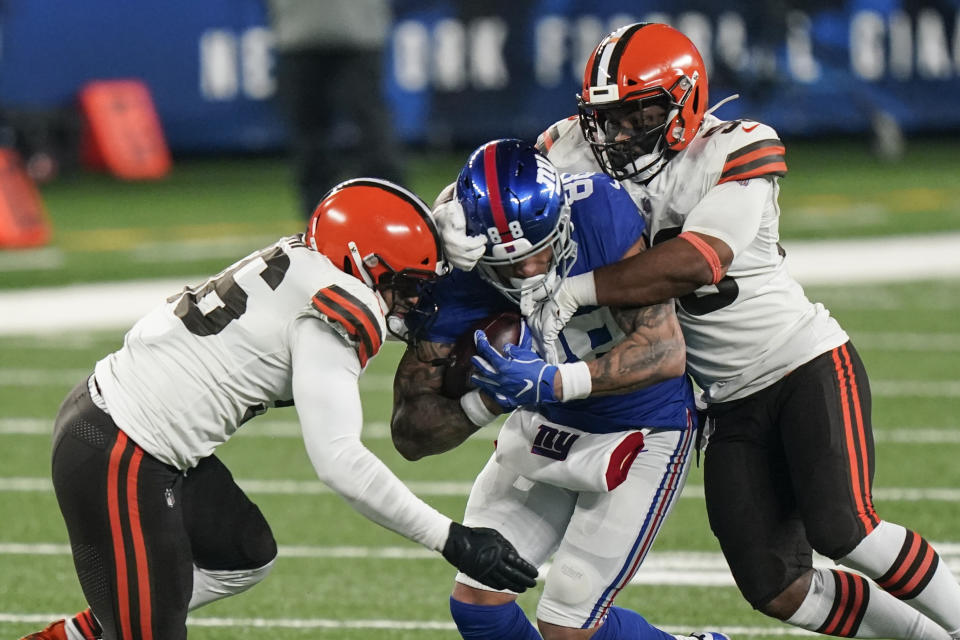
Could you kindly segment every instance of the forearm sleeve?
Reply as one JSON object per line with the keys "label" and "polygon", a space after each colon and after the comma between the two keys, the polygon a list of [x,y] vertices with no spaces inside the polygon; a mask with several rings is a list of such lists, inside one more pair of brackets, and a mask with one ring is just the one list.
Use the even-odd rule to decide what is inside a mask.
{"label": "forearm sleeve", "polygon": [[305,318],[298,321],[292,341],[293,393],[308,455],[320,479],[340,495],[355,509],[369,519],[431,549],[441,550],[447,537],[451,520],[415,496],[384,463],[361,443],[362,413],[358,382],[361,369],[355,351],[334,332],[319,322]]}

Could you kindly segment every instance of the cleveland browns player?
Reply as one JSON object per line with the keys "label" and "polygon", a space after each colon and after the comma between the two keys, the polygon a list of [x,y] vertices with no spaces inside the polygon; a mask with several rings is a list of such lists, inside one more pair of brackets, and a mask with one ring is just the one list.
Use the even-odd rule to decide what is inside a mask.
{"label": "cleveland browns player", "polygon": [[93,374],[79,383],[66,398],[55,421],[52,467],[54,488],[67,528],[78,576],[90,609],[26,637],[43,640],[186,638],[187,611],[249,588],[268,575],[278,551],[268,523],[213,452],[252,418],[273,407],[295,404],[309,457],[319,477],[365,517],[441,554],[460,570],[492,588],[522,590],[534,585],[537,573],[496,530],[462,527],[417,498],[360,440],[362,418],[358,379],[400,317],[417,300],[421,287],[446,271],[440,241],[428,207],[408,190],[379,179],[356,179],[338,185],[318,204],[305,233],[287,237],[239,261],[198,286],[185,288],[139,320],[126,335],[122,348],[97,362]]}
{"label": "cleveland browns player", "polygon": [[[748,119],[721,121],[708,110],[708,77],[700,52],[684,34],[664,24],[636,23],[618,29],[600,41],[586,64],[578,115],[556,123],[542,134],[537,145],[562,172],[604,170],[629,192],[647,223],[649,249],[615,264],[567,278],[554,297],[542,302],[527,318],[547,355],[555,349],[557,334],[579,307],[650,305],[674,298],[687,347],[687,365],[707,405],[705,488],[709,520],[742,595],[758,610],[807,630],[844,637],[960,639],[960,585],[929,543],[916,533],[879,517],[871,501],[874,466],[870,389],[865,368],[847,334],[821,304],[811,302],[789,273],[779,238],[778,179],[787,173],[784,145],[771,127]],[[462,266],[477,257],[477,239],[466,238],[463,226],[440,220],[452,263]],[[812,549],[857,572],[812,568]]]}

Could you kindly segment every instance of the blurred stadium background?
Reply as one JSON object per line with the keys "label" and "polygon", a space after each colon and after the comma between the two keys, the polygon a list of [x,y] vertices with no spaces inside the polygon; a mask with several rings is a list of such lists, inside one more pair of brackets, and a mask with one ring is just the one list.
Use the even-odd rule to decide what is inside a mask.
{"label": "blurred stadium background", "polygon": [[[738,91],[742,98],[721,108],[721,117],[751,117],[774,125],[785,139],[790,173],[781,183],[782,233],[791,264],[813,298],[825,302],[852,335],[872,375],[878,459],[875,501],[881,514],[911,526],[933,540],[955,572],[960,570],[960,332],[960,3],[956,0],[849,0],[842,2],[679,2],[394,0],[395,22],[384,62],[393,123],[407,149],[410,187],[428,201],[451,179],[471,148],[490,137],[533,137],[555,120],[573,113],[583,61],[600,37],[615,26],[643,18],[670,22],[690,35],[710,60],[712,102]],[[125,328],[144,308],[302,225],[290,166],[283,150],[288,131],[276,103],[271,34],[261,0],[143,3],[8,0],[0,3],[0,147],[14,148],[34,177],[53,234],[43,246],[0,251],[0,636],[15,637],[84,606],[48,477],[50,424],[63,395],[103,355],[119,345]],[[272,577],[248,593],[210,606],[191,617],[191,638],[457,638],[446,608],[452,573],[442,560],[358,517],[316,481],[300,444],[293,411],[277,410],[253,422],[221,454],[272,523],[282,554]],[[800,633],[750,610],[735,591],[705,520],[699,469],[694,471],[682,499],[637,580],[617,601],[676,633],[717,627],[739,637],[769,638]],[[159,181],[122,180],[88,167],[81,155],[82,123],[74,101],[84,82],[137,77],[149,88],[174,160],[172,170]],[[394,453],[388,434],[392,373],[400,350],[389,347],[364,375],[367,444],[424,498],[456,519],[460,516],[471,479],[488,457],[494,432],[486,429],[454,452],[411,464]],[[532,618],[537,592],[520,598]]]}

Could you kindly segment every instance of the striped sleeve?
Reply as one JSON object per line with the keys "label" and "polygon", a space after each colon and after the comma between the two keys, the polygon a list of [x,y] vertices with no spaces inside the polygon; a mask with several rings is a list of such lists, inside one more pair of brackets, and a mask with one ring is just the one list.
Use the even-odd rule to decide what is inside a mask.
{"label": "striped sleeve", "polygon": [[542,133],[541,133],[536,142],[535,146],[541,153],[546,154],[550,149],[559,137],[559,131],[558,126],[555,124]]}
{"label": "striped sleeve", "polygon": [[563,120],[558,121],[540,134],[535,144],[536,149],[546,156],[556,142],[560,139],[563,134],[561,130],[561,125],[567,122],[578,120],[578,116],[571,116]]}
{"label": "striped sleeve", "polygon": [[784,176],[787,172],[787,167],[785,161],[785,149],[783,144],[779,139],[771,138],[753,142],[732,152],[727,155],[718,184],[729,182],[749,179],[767,175]]}
{"label": "striped sleeve", "polygon": [[332,323],[338,324],[350,338],[354,345],[362,367],[379,351],[384,337],[380,322],[373,310],[354,295],[339,285],[333,285],[319,290],[313,297],[311,301],[312,306]]}

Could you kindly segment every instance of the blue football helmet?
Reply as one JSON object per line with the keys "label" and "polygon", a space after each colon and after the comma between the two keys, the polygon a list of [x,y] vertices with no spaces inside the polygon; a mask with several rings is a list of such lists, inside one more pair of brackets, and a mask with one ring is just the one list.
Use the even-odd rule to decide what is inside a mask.
{"label": "blue football helmet", "polygon": [[[459,174],[456,185],[456,196],[465,213],[466,230],[469,235],[483,235],[487,240],[485,252],[477,266],[481,277],[521,306],[521,311],[533,302],[552,297],[576,260],[577,244],[571,237],[572,227],[570,208],[557,168],[531,145],[518,139],[501,139],[486,143],[473,152]],[[547,248],[552,249],[552,257],[546,274],[525,278],[503,278],[496,269],[517,263]]]}

